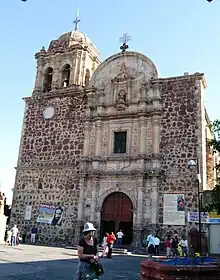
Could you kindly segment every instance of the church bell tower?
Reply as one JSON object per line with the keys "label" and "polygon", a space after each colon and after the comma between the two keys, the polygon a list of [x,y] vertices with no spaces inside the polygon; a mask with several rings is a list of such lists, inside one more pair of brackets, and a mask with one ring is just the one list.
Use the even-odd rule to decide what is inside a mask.
{"label": "church bell tower", "polygon": [[37,72],[35,85],[33,94],[47,93],[65,88],[71,88],[74,86],[87,86],[94,71],[100,63],[98,50],[85,34],[78,30],[79,17],[78,14],[74,23],[75,25],[73,31],[62,34],[58,39],[51,41],[48,49],[46,50],[44,46],[35,56],[37,60]]}

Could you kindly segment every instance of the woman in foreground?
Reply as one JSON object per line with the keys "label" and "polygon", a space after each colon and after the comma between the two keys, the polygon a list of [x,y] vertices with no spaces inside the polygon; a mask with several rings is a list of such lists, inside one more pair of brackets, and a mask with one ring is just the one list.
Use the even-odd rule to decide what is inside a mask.
{"label": "woman in foreground", "polygon": [[96,230],[93,225],[93,224],[88,222],[84,224],[83,235],[85,236],[79,241],[78,248],[78,253],[79,261],[76,272],[75,279],[73,280],[97,280],[99,276],[97,272],[94,268],[94,264],[97,263],[98,259],[98,243],[96,238],[94,238],[94,233]]}

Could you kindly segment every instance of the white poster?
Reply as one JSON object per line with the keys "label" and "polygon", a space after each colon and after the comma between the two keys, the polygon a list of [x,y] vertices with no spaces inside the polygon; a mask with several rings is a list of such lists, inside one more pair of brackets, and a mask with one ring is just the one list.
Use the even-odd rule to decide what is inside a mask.
{"label": "white poster", "polygon": [[[199,213],[197,212],[188,212],[188,222],[193,222],[198,223],[199,221]],[[201,222],[204,223],[208,223],[209,221],[209,216],[207,212],[203,212],[201,213],[200,214],[201,218]]]}
{"label": "white poster", "polygon": [[185,225],[185,201],[184,194],[181,194],[168,193],[164,194],[164,202],[163,217],[163,221],[164,225]]}
{"label": "white poster", "polygon": [[26,206],[24,219],[27,220],[31,220],[32,210],[32,206],[28,205],[29,206]]}

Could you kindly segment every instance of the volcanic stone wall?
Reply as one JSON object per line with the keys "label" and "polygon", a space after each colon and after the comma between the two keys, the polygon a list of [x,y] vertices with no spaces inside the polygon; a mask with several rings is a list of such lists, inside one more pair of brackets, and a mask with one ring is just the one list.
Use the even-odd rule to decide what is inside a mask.
{"label": "volcanic stone wall", "polygon": [[[49,96],[39,99],[32,97],[26,99],[26,106],[18,164],[14,191],[11,222],[17,224],[22,234],[29,231],[36,222],[39,211],[40,204],[57,204],[59,201],[64,208],[64,218],[61,226],[52,226],[45,224],[39,224],[37,225],[40,232],[39,237],[41,241],[46,243],[55,242],[72,243],[74,234],[77,217],[79,190],[79,162],[82,152],[84,135],[83,131],[84,125],[84,116],[86,101],[82,95],[82,93],[65,96]],[[52,119],[46,120],[42,116],[43,109],[50,105],[55,108],[55,114]],[[24,220],[26,205],[32,205],[32,213],[31,220]]]}
{"label": "volcanic stone wall", "polygon": [[196,170],[190,171],[187,166],[188,160],[197,156],[201,160],[202,150],[202,115],[204,109],[202,105],[203,96],[202,95],[202,86],[201,77],[194,75],[195,76],[175,78],[162,79],[162,95],[163,113],[161,123],[161,129],[160,133],[161,137],[160,145],[161,165],[162,174],[159,186],[160,199],[159,204],[159,225],[166,231],[172,231],[177,230],[179,233],[186,227],[176,226],[169,227],[163,226],[163,195],[168,192],[181,193],[185,194],[186,212],[197,212],[197,195]]}

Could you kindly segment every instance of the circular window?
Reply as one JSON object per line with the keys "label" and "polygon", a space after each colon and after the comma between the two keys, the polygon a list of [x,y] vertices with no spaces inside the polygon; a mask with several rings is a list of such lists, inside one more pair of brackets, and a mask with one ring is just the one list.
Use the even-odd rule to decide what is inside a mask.
{"label": "circular window", "polygon": [[54,107],[50,106],[46,107],[43,111],[43,115],[44,119],[50,119],[54,116],[55,112],[55,111]]}

